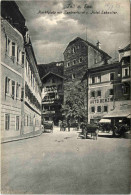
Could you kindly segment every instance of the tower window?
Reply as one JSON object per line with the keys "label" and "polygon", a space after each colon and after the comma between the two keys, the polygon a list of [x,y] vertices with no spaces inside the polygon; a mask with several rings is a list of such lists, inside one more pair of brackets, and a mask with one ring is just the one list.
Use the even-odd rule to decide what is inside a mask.
{"label": "tower window", "polygon": [[75,79],[75,74],[72,74],[72,80]]}
{"label": "tower window", "polygon": [[77,52],[76,51],[76,48],[74,46],[73,48],[73,53]]}

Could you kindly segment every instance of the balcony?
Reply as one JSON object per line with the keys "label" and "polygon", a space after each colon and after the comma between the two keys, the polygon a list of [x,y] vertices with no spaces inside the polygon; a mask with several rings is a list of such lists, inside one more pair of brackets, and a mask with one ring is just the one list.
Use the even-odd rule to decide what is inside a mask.
{"label": "balcony", "polygon": [[42,114],[55,114],[55,111],[44,110],[43,112],[42,110]]}

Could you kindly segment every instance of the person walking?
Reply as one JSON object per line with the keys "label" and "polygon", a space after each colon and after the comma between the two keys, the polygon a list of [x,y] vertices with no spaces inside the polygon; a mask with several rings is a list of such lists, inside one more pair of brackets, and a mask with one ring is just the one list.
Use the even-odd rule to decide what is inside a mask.
{"label": "person walking", "polygon": [[68,131],[70,131],[70,120],[67,121]]}

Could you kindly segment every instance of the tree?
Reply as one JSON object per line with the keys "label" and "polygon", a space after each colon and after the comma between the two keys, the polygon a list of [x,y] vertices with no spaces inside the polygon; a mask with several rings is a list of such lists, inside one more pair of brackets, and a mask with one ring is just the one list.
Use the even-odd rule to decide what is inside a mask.
{"label": "tree", "polygon": [[83,121],[85,121],[86,117],[86,87],[83,82],[82,84],[80,81],[80,83],[76,85],[78,86],[73,86],[70,91],[67,97],[66,98],[65,104],[63,105],[62,110],[65,114],[66,119],[78,120],[78,122]]}

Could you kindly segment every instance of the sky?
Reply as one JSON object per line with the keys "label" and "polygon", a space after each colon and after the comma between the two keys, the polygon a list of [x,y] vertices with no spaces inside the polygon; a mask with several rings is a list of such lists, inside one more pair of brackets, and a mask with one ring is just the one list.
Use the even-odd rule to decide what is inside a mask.
{"label": "sky", "polygon": [[[40,0],[42,1],[34,0],[27,0],[25,1],[16,1],[19,8],[23,15],[26,20],[26,25],[28,28],[36,58],[38,64],[42,64],[64,60],[63,53],[67,46],[69,42],[76,38],[76,37],[80,37],[89,41],[94,44],[99,40],[101,44],[101,49],[107,53],[113,58],[118,57],[118,49],[122,48],[129,44],[130,36],[130,0],[64,0]],[[103,12],[110,12],[110,14],[103,14]]]}

